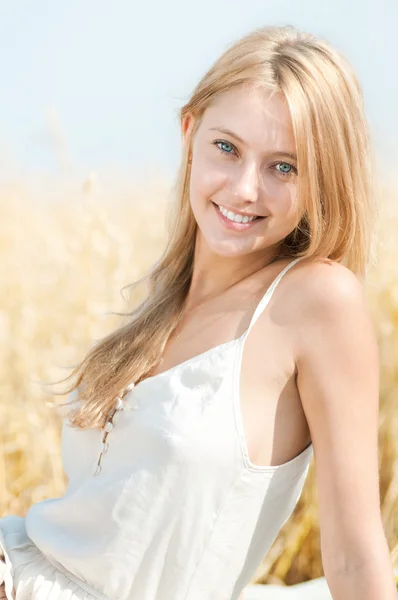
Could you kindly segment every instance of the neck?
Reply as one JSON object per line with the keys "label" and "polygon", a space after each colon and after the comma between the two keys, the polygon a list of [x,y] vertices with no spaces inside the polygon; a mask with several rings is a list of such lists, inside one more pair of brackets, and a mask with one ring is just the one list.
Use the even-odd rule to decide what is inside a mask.
{"label": "neck", "polygon": [[237,257],[224,257],[212,252],[202,240],[198,233],[195,247],[193,271],[190,287],[186,301],[186,308],[187,312],[208,300],[221,294],[238,283],[277,260],[278,256],[278,247],[274,246],[259,252]]}

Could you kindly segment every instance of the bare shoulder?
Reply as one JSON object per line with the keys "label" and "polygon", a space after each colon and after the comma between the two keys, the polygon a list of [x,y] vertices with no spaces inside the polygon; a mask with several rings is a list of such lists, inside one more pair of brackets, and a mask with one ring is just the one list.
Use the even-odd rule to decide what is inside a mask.
{"label": "bare shoulder", "polygon": [[360,327],[366,322],[367,327],[372,327],[370,313],[368,307],[364,285],[354,273],[342,264],[328,259],[305,259],[293,268],[288,297],[293,304],[289,308],[294,315],[293,324],[293,335],[297,344],[296,355],[298,359],[302,349],[301,346],[308,341],[312,330],[333,332],[333,326],[345,327],[349,321],[351,326],[359,331]]}
{"label": "bare shoulder", "polygon": [[327,289],[331,292],[331,283],[338,293],[345,292],[352,292],[355,288],[358,290],[363,287],[358,277],[349,269],[340,263],[330,259],[317,258],[319,259],[304,259],[296,265],[296,272],[300,269],[303,280],[303,292],[307,289],[310,284],[312,293],[318,291],[322,294],[326,285]]}
{"label": "bare shoulder", "polygon": [[337,261],[326,259],[320,259],[308,260],[304,259],[301,263],[297,264],[295,269],[296,273],[291,282],[295,293],[295,298],[300,310],[299,314],[302,318],[306,316],[314,318],[321,315],[328,311],[344,308],[347,303],[356,303],[363,304],[366,298],[364,286],[360,280],[353,272]]}

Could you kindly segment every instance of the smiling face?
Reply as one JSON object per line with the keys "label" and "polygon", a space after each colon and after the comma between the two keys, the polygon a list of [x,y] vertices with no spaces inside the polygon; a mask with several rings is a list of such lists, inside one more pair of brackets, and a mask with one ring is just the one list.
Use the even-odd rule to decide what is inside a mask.
{"label": "smiling face", "polygon": [[[225,257],[236,257],[254,253],[260,255],[277,248],[282,241],[297,225],[296,203],[297,173],[296,149],[288,106],[283,96],[278,95],[271,98],[268,91],[239,87],[220,95],[205,111],[192,141],[192,159],[190,185],[190,202],[198,227],[198,234],[205,243],[210,251]],[[194,123],[193,119],[189,114],[183,122],[183,135],[187,139]]]}

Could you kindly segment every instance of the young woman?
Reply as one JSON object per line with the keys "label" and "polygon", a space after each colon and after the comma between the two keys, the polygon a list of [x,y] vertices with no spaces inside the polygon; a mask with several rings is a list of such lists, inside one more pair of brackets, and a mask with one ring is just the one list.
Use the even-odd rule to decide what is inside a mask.
{"label": "young woman", "polygon": [[183,153],[167,249],[148,275],[149,295],[121,328],[96,345],[72,374],[77,378],[69,389],[68,416],[62,424],[62,458],[69,481],[65,496],[33,504],[25,518],[9,516],[0,519],[4,596],[21,600],[236,600],[250,580],[297,503],[314,453],[319,500],[323,566],[332,595],[335,600],[393,600],[397,595],[379,508],[377,435],[378,431],[378,349],[364,294],[363,280],[370,259],[375,215],[369,137],[360,84],[346,60],[328,44],[292,27],[267,27],[253,32],[229,47],[198,84],[181,113]]}

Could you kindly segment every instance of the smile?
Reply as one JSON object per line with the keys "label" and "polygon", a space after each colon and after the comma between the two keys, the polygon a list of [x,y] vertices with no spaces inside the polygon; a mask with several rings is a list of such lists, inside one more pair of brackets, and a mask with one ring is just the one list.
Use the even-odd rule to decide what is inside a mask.
{"label": "smile", "polygon": [[245,215],[241,213],[235,213],[229,210],[224,207],[213,202],[213,204],[222,223],[229,229],[237,231],[244,231],[248,229],[267,217],[263,217],[255,215]]}
{"label": "smile", "polygon": [[244,215],[240,213],[235,213],[220,205],[218,205],[218,207],[221,213],[230,220],[232,221],[242,223],[240,222],[246,223],[253,220],[257,218],[259,218],[259,216],[255,215]]}

